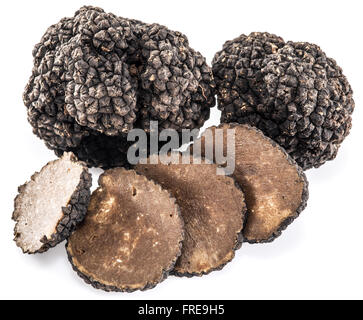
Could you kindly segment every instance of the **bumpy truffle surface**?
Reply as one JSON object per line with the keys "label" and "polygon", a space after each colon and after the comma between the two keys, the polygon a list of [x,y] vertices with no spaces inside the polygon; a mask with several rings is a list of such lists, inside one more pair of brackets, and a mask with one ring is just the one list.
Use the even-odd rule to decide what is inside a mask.
{"label": "bumpy truffle surface", "polygon": [[[270,242],[277,238],[286,227],[305,209],[308,198],[308,183],[305,174],[292,158],[281,147],[255,127],[232,123],[209,128],[212,132],[212,136],[215,136],[215,130],[223,130],[223,149],[225,153],[228,144],[227,135],[227,130],[234,130],[235,140],[235,169],[233,175],[245,194],[247,209],[247,220],[243,232],[244,240],[250,243],[257,243]],[[211,149],[215,148],[214,141],[207,139],[202,134],[202,155],[206,146]]]}
{"label": "bumpy truffle surface", "polygon": [[49,163],[31,177],[30,181],[19,187],[19,193],[15,200],[15,207],[12,218],[16,221],[14,232],[16,244],[22,249],[24,253],[39,253],[44,252],[61,242],[68,237],[79,223],[83,220],[86,213],[90,197],[91,177],[85,164],[78,162],[72,153],[65,153],[62,158]]}
{"label": "bumpy truffle surface", "polygon": [[216,174],[217,166],[209,163],[195,164],[164,164],[167,162],[166,155],[162,155],[158,159],[156,155],[149,158],[149,164],[140,164],[135,167],[136,171],[159,183],[175,197],[180,207],[185,226],[185,238],[182,249],[182,253],[175,266],[173,273],[179,276],[200,276],[215,270],[220,270],[226,264],[233,259],[235,251],[240,247],[242,239],[242,230],[246,212],[243,193],[231,177]]}
{"label": "bumpy truffle surface", "polygon": [[[167,128],[173,128],[180,131],[184,128],[192,129],[201,127],[209,117],[209,109],[215,105],[214,92],[214,82],[211,68],[207,65],[204,57],[189,46],[187,38],[182,34],[157,24],[147,24],[134,20],[119,17],[95,7],[83,7],[71,18],[64,18],[58,23],[50,27],[33,50],[34,64],[32,74],[24,92],[23,99],[28,111],[28,118],[35,134],[45,141],[46,145],[59,154],[65,151],[71,151],[90,165],[98,165],[106,167],[115,165],[112,161],[106,165],[93,151],[99,147],[97,136],[102,135],[102,140],[112,137],[125,144],[127,133],[134,128],[149,129],[150,120],[158,121],[160,130]],[[107,145],[106,153],[113,153],[112,143],[105,143],[103,149]],[[123,165],[125,160],[121,153],[116,165]],[[88,154],[85,144],[92,150]]]}
{"label": "bumpy truffle surface", "polygon": [[225,42],[222,50],[215,55],[213,62],[213,68],[218,94],[218,104],[222,113],[221,122],[235,122],[256,126],[285,149],[304,170],[314,167],[319,167],[327,161],[335,158],[340,145],[351,129],[351,115],[354,109],[354,101],[352,97],[352,89],[343,73],[341,68],[316,45],[304,42],[285,42],[282,38],[266,33],[252,33],[248,36],[242,35],[234,40]]}
{"label": "bumpy truffle surface", "polygon": [[[89,167],[100,167],[106,169],[116,167],[122,167],[129,168],[130,166],[127,160],[127,154],[128,148],[135,142],[128,142],[126,137],[118,136],[112,137],[101,134],[93,133],[85,137],[77,147],[69,148],[70,151],[77,155],[78,159],[83,159]],[[62,156],[64,149],[54,149],[57,156]]]}
{"label": "bumpy truffle surface", "polygon": [[83,224],[76,230],[68,240],[67,249],[69,259],[75,271],[87,282],[96,288],[108,291],[126,291],[143,290],[154,287],[165,278],[173,267],[179,255],[184,233],[183,222],[180,216],[179,207],[169,193],[153,182],[131,170],[126,170],[122,168],[115,168],[107,171],[100,176],[98,189],[93,192],[87,214]]}

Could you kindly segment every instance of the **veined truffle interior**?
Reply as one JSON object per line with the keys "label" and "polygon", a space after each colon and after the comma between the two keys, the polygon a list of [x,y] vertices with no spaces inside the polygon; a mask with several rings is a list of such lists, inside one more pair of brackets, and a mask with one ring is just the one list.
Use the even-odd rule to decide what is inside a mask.
{"label": "veined truffle interior", "polygon": [[82,165],[76,163],[71,160],[71,154],[67,153],[63,158],[50,163],[41,169],[41,171],[33,176],[31,181],[22,187],[21,193],[16,201],[16,209],[14,215],[17,222],[15,230],[16,241],[25,252],[34,252],[40,249],[43,244],[41,240],[45,237],[50,238],[56,231],[55,229],[59,221],[63,216],[62,207],[67,206],[72,195],[78,186],[83,169]]}
{"label": "veined truffle interior", "polygon": [[93,282],[98,282],[105,286],[114,287],[122,291],[134,290],[156,285],[163,279],[164,273],[172,267],[180,253],[180,243],[183,239],[182,221],[178,213],[178,207],[167,191],[162,190],[160,186],[131,170],[127,171],[123,169],[117,168],[105,172],[100,178],[100,186],[92,195],[87,215],[82,226],[69,238],[67,249],[73,264],[79,271]]}
{"label": "veined truffle interior", "polygon": [[[235,129],[235,170],[233,175],[241,187],[245,195],[248,213],[248,219],[243,231],[244,238],[248,241],[253,242],[267,241],[277,232],[287,219],[296,217],[296,213],[303,200],[303,192],[305,184],[304,178],[299,172],[297,166],[280,147],[258,130],[247,125],[240,125],[232,126],[225,124],[218,129],[224,129],[224,152],[226,152],[227,140],[226,129]],[[202,137],[203,145],[211,143]],[[212,128],[213,132],[217,128]]]}

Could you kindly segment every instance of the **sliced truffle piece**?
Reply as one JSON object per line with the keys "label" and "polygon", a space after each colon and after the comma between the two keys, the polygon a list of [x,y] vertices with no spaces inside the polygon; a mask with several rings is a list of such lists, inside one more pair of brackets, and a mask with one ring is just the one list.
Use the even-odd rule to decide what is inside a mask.
{"label": "sliced truffle piece", "polygon": [[351,126],[351,116],[355,105],[351,86],[336,61],[328,57],[319,46],[305,42],[286,42],[277,36],[265,33],[252,33],[248,36],[242,35],[234,40],[226,42],[222,50],[215,55],[213,62],[213,70],[218,92],[218,107],[222,111],[221,122],[233,122],[255,126],[261,130],[285,149],[296,162],[305,170],[314,167],[319,167],[327,161],[335,158],[342,142],[349,133]]}
{"label": "sliced truffle piece", "polygon": [[151,156],[155,162],[160,161],[160,164],[140,164],[135,167],[138,172],[159,183],[170,192],[177,199],[185,225],[185,239],[183,243],[182,253],[175,266],[173,273],[179,276],[200,276],[215,270],[219,270],[234,257],[235,250],[239,248],[242,240],[241,233],[245,217],[245,206],[243,193],[231,177],[216,174],[217,166],[213,164],[161,164],[166,162],[165,156]]}
{"label": "sliced truffle piece", "polygon": [[83,220],[86,213],[90,197],[91,177],[85,164],[77,161],[76,157],[71,153],[65,153],[60,159],[50,162],[39,171],[32,176],[30,181],[19,187],[19,193],[15,200],[15,207],[12,218],[16,221],[14,232],[16,244],[22,249],[24,253],[39,253],[44,252],[53,247],[67,238],[75,228],[77,224]]}
{"label": "sliced truffle piece", "polygon": [[[227,129],[235,129],[235,170],[233,175],[245,194],[247,209],[247,221],[243,231],[244,240],[251,243],[271,242],[295,219],[306,206],[308,198],[308,183],[305,175],[302,170],[283,148],[267,137],[259,130],[253,127],[231,123],[209,128],[215,137],[215,129],[223,129],[223,149],[226,154],[227,138]],[[205,139],[202,135],[202,155],[205,147],[214,142],[209,139]]]}
{"label": "sliced truffle piece", "polygon": [[100,176],[99,187],[92,195],[86,218],[84,222],[68,240],[67,247],[68,256],[73,268],[85,281],[96,288],[108,291],[128,291],[143,290],[154,287],[164,279],[173,267],[179,255],[184,232],[183,225],[178,206],[167,190],[163,190],[160,186],[131,170],[118,168],[108,170]]}

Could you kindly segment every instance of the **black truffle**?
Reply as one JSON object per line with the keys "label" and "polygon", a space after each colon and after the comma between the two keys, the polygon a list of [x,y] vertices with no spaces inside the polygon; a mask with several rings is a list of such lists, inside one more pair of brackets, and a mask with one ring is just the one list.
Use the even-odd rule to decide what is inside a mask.
{"label": "black truffle", "polygon": [[[270,242],[277,238],[281,233],[306,207],[308,198],[308,184],[307,179],[303,171],[290,156],[286,153],[284,149],[256,128],[248,125],[242,125],[234,123],[222,124],[218,127],[213,127],[206,129],[211,131],[214,138],[216,129],[223,130],[223,150],[226,155],[228,142],[227,137],[227,130],[233,130],[235,137],[235,169],[232,175],[236,180],[245,194],[247,209],[247,218],[243,233],[244,240],[250,243],[259,243]],[[216,147],[214,141],[205,138],[204,133],[201,138],[202,154],[206,155],[205,146],[212,150]]]}
{"label": "black truffle", "polygon": [[248,36],[242,35],[234,40],[225,42],[222,50],[215,55],[213,62],[213,68],[218,94],[218,105],[222,113],[221,122],[237,122],[243,124],[249,124],[257,127],[283,147],[304,170],[314,167],[319,167],[327,161],[335,158],[340,145],[349,132],[351,125],[351,115],[354,109],[354,102],[352,96],[352,90],[340,67],[316,45],[302,42],[284,42],[282,38],[266,33],[252,33]]}
{"label": "black truffle", "polygon": [[240,248],[242,240],[242,230],[245,219],[246,208],[242,191],[232,178],[224,175],[217,175],[217,165],[208,163],[195,164],[181,164],[167,163],[168,157],[164,154],[159,157],[154,155],[148,159],[149,164],[139,164],[135,167],[136,171],[157,182],[174,196],[180,208],[185,225],[185,239],[183,243],[182,252],[172,273],[178,276],[201,276],[222,268],[233,259],[236,249]]}
{"label": "black truffle", "polygon": [[[130,165],[127,160],[127,154],[128,148],[135,142],[128,142],[126,137],[120,136],[108,136],[93,132],[83,138],[77,147],[69,148],[70,151],[77,155],[78,158],[82,159],[91,167],[100,167],[105,169],[109,168],[120,167],[130,168]],[[54,150],[57,156],[62,156],[64,150],[59,148]]]}
{"label": "black truffle", "polygon": [[151,289],[166,278],[180,254],[181,244],[184,237],[183,222],[180,215],[178,206],[169,193],[153,182],[131,170],[126,170],[122,168],[115,168],[107,171],[100,176],[98,189],[93,192],[87,214],[83,224],[71,235],[66,246],[69,259],[75,271],[88,283],[96,288],[108,291],[128,291]]}
{"label": "black truffle", "polygon": [[30,181],[19,187],[19,193],[15,200],[15,207],[12,218],[16,221],[14,232],[16,244],[22,249],[24,253],[39,253],[44,252],[61,242],[68,237],[79,223],[83,220],[86,213],[90,197],[91,177],[85,164],[78,162],[72,153],[65,153],[62,158],[49,163],[31,177]]}
{"label": "black truffle", "polygon": [[[126,135],[133,128],[149,129],[150,120],[158,121],[160,130],[167,128],[173,128],[179,131],[185,128],[191,129],[201,127],[209,117],[210,108],[215,105],[213,75],[203,56],[189,47],[187,38],[182,34],[157,24],[147,24],[134,20],[122,18],[94,7],[82,7],[73,18],[65,18],[48,29],[33,51],[34,63],[32,74],[24,92],[23,99],[28,111],[28,118],[35,134],[45,141],[46,145],[58,154],[67,151],[72,151],[82,160],[91,165],[108,167],[127,163],[120,147],[114,152],[112,145],[116,138],[119,146],[127,145]],[[115,153],[119,156],[116,162],[104,163],[105,156],[93,153],[98,148],[101,139],[104,143],[102,147],[106,154]],[[105,142],[110,137],[115,138],[112,143]]]}

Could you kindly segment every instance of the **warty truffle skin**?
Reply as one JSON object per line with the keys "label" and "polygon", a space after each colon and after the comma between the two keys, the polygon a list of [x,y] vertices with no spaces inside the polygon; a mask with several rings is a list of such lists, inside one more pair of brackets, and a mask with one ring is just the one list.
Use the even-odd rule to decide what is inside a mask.
{"label": "warty truffle skin", "polygon": [[[107,136],[117,139],[119,144],[126,145],[126,135],[132,128],[141,128],[148,132],[151,119],[159,122],[159,130],[170,128],[178,130],[200,128],[209,117],[210,110],[215,104],[215,87],[211,68],[207,65],[204,57],[190,47],[185,35],[157,24],[146,24],[139,21],[118,17],[99,8],[85,6],[77,11],[73,18],[64,18],[48,29],[33,51],[34,63],[32,74],[23,94],[23,98],[34,133],[43,140],[50,149],[55,150],[57,155],[67,151],[73,151],[78,158],[90,165],[108,167],[125,165],[126,161],[122,153],[118,153],[119,161],[114,160],[109,163],[99,163],[98,158],[104,157],[85,152],[85,145],[90,146],[92,150],[100,149],[99,140],[107,140]],[[96,139],[97,135],[102,135],[102,139]],[[111,149],[113,143],[106,143]],[[115,153],[112,149],[105,153]]]}
{"label": "warty truffle skin", "polygon": [[256,126],[285,149],[304,170],[320,166],[327,161],[335,158],[341,143],[349,133],[351,126],[351,115],[354,109],[353,92],[341,68],[316,45],[304,42],[286,42],[281,38],[271,34],[254,32],[248,36],[244,35],[225,43],[222,50],[215,55],[213,62],[213,71],[217,87],[218,107],[222,111],[221,122],[234,122]]}

